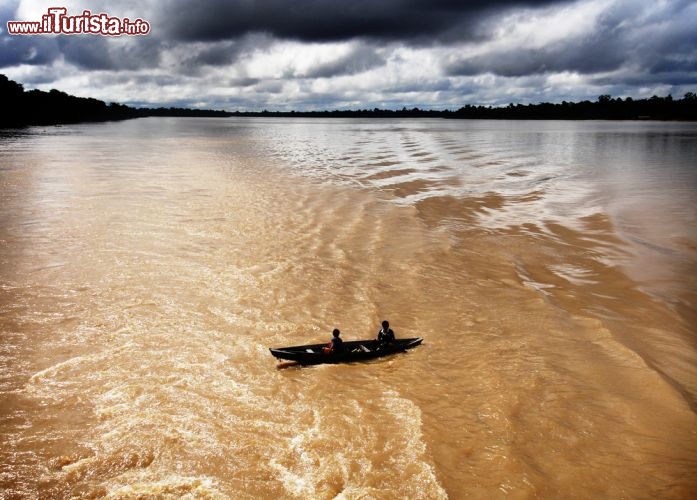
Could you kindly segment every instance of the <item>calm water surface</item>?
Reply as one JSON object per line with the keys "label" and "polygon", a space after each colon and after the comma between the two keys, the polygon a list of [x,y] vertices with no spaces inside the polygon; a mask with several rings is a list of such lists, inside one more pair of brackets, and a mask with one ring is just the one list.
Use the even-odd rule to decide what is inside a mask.
{"label": "calm water surface", "polygon": [[[668,123],[391,120],[177,119],[152,118],[115,123],[29,129],[0,137],[0,497],[223,498],[695,498],[697,482],[697,125]],[[303,368],[277,363],[267,347],[321,342],[338,326],[346,339],[372,337],[383,319],[389,319],[398,336],[423,336],[424,345],[408,353],[367,363]]]}

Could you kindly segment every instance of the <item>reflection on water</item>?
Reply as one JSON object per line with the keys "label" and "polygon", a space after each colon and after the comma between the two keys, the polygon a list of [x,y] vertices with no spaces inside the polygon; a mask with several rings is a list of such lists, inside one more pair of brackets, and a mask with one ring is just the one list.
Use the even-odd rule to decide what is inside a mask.
{"label": "reflection on water", "polygon": [[[34,129],[0,138],[0,437],[0,485],[12,497],[112,496],[361,498],[626,497],[688,498],[697,490],[697,344],[696,339],[697,185],[697,128],[690,124],[594,122],[511,122],[420,120],[142,119],[119,123]],[[324,341],[339,326],[347,339],[372,336],[386,317],[400,336],[424,336],[424,344],[410,353],[361,364],[278,369],[267,347]]]}

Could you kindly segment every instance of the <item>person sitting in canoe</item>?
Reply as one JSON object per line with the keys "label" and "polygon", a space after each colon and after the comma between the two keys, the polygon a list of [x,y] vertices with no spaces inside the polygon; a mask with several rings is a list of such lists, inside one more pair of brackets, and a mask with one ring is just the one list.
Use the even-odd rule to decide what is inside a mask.
{"label": "person sitting in canoe", "polygon": [[377,339],[379,346],[383,346],[391,344],[395,341],[395,335],[393,331],[389,326],[389,322],[385,319],[382,323],[382,327],[378,333]]}
{"label": "person sitting in canoe", "polygon": [[333,337],[326,347],[323,348],[323,352],[326,354],[338,354],[343,352],[344,350],[343,340],[340,337],[340,329],[334,329],[332,333],[333,333]]}

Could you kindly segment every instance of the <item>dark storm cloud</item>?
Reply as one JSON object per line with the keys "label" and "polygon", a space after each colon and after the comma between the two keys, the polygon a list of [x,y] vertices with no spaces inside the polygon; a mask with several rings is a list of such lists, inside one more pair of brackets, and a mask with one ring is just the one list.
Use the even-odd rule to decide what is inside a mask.
{"label": "dark storm cloud", "polygon": [[[659,15],[646,18],[636,2],[619,2],[615,7],[604,12],[597,20],[592,32],[563,38],[540,47],[506,47],[481,55],[456,59],[444,65],[446,73],[451,76],[470,76],[487,73],[508,77],[565,72],[575,72],[588,75],[614,71],[631,66],[648,73],[694,71],[697,58],[697,34],[691,14],[683,12],[691,6],[691,2],[675,2]],[[670,20],[671,29],[665,29],[666,20]]]}
{"label": "dark storm cloud", "polygon": [[49,64],[58,57],[60,56],[60,51],[55,41],[45,37],[38,39],[38,37],[28,37],[20,36],[0,35],[0,69],[24,64],[33,65],[44,65]]}
{"label": "dark storm cloud", "polygon": [[[697,86],[697,4],[692,0],[493,0],[453,1],[447,0],[223,0],[142,2],[131,0],[120,3],[118,13],[107,0],[90,0],[95,13],[99,8],[117,16],[143,17],[152,25],[148,36],[112,38],[94,35],[11,36],[4,29],[7,21],[46,12],[30,0],[19,9],[19,0],[0,0],[0,71],[23,83],[121,102],[159,105],[179,102],[194,106],[288,109],[365,107],[435,107],[458,106],[465,102],[497,105],[518,102],[574,100],[602,94],[642,96],[667,92],[681,95]],[[85,78],[72,78],[77,73]]]}
{"label": "dark storm cloud", "polygon": [[326,0],[261,0],[257,1],[241,0],[208,0],[200,2],[191,2],[187,0],[171,0],[163,3],[162,13],[168,18],[159,20],[174,38],[181,40],[217,40],[234,38],[249,33],[260,32],[267,33],[277,38],[314,42],[336,41],[363,38],[386,40],[413,40],[423,42],[445,39],[471,39],[474,35],[473,30],[483,14],[514,7],[533,7],[564,3],[570,0],[477,0],[473,1],[421,0],[356,0],[348,1]]}
{"label": "dark storm cloud", "polygon": [[577,41],[572,40],[539,48],[511,48],[504,51],[466,59],[446,66],[447,73],[451,76],[472,76],[484,73],[491,73],[502,76],[512,77],[568,71],[589,74],[617,69],[627,61],[627,54],[615,45],[596,40],[585,40]]}
{"label": "dark storm cloud", "polygon": [[[697,74],[697,54],[691,54],[693,55],[682,57],[664,57],[654,63],[649,69],[649,75],[663,75],[667,73],[675,73],[677,77],[679,74],[693,73]],[[672,81],[670,82],[675,84],[678,82]],[[695,77],[693,77],[692,79],[694,84]],[[685,82],[683,78],[682,83]]]}
{"label": "dark storm cloud", "polygon": [[211,66],[221,66],[233,63],[238,57],[240,53],[240,48],[238,43],[231,41],[220,43],[206,45],[202,50],[196,51],[187,59],[196,64]]}
{"label": "dark storm cloud", "polygon": [[697,29],[695,29],[694,13],[697,13],[697,8],[693,8],[693,16],[687,15],[679,10],[670,24],[670,29],[652,33],[650,37],[642,37],[637,50],[641,57],[642,67],[650,74],[658,74],[680,72],[690,72],[694,74],[697,72]]}
{"label": "dark storm cloud", "polygon": [[4,31],[6,27],[5,23],[9,20],[13,20],[16,19],[16,13],[19,2],[18,0],[14,0],[16,1],[11,1],[0,4],[0,20],[4,24],[0,25],[0,30]]}
{"label": "dark storm cloud", "polygon": [[377,52],[373,47],[362,45],[343,56],[338,57],[330,62],[318,65],[308,72],[296,76],[301,76],[307,78],[330,78],[334,76],[355,74],[385,65],[386,58]]}
{"label": "dark storm cloud", "polygon": [[34,66],[47,66],[61,58],[81,69],[88,70],[116,70],[145,68],[158,66],[161,48],[156,40],[144,40],[138,44],[115,44],[107,37],[91,35],[77,36],[50,36],[40,35],[32,36],[0,35],[0,69],[24,64]]}
{"label": "dark storm cloud", "polygon": [[110,38],[99,36],[85,36],[79,37],[72,36],[57,38],[60,50],[66,61],[81,69],[90,70],[136,70],[134,69],[156,67],[159,62],[159,50],[157,44],[146,40],[139,44],[114,44]]}
{"label": "dark storm cloud", "polygon": [[656,87],[661,86],[686,87],[693,87],[689,90],[694,92],[697,87],[697,68],[691,71],[674,71],[648,74],[629,72],[604,76],[593,77],[588,80],[590,84],[598,86],[617,86],[625,89],[625,92],[616,92],[612,95],[633,95],[637,92],[629,90],[638,87]]}
{"label": "dark storm cloud", "polygon": [[0,4],[0,69],[24,64],[35,65],[40,65],[49,64],[60,54],[58,49],[53,41],[46,37],[39,39],[36,37],[16,36],[8,35],[6,29],[7,21],[16,20],[16,10],[19,2],[15,1],[4,4]]}
{"label": "dark storm cloud", "polygon": [[[136,69],[157,66],[161,50],[161,43],[154,37],[139,37],[138,43],[114,43],[110,37],[91,35],[52,36],[48,35],[9,35],[6,29],[8,21],[21,20],[18,14],[19,0],[0,5],[0,65],[0,69],[21,65],[40,66],[50,66],[55,60],[63,59],[81,69],[90,70],[111,70]],[[38,21],[39,17],[29,20]]]}
{"label": "dark storm cloud", "polygon": [[251,56],[256,51],[262,51],[270,48],[274,42],[271,38],[262,34],[255,34],[241,37],[235,40],[225,40],[212,42],[183,44],[174,45],[183,54],[176,64],[183,71],[188,74],[200,73],[207,67],[216,67],[232,65]]}

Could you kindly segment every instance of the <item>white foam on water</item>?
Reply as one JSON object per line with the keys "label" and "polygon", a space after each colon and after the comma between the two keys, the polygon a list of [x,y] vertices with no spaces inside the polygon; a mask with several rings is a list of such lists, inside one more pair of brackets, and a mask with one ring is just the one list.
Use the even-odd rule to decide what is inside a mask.
{"label": "white foam on water", "polygon": [[230,497],[223,493],[214,479],[206,477],[182,477],[174,475],[155,481],[149,481],[145,478],[139,478],[137,474],[131,474],[122,478],[122,482],[111,482],[106,485],[107,492],[104,498],[111,499],[132,499],[153,498],[193,500],[198,499],[224,500]]}
{"label": "white foam on water", "polygon": [[413,403],[393,391],[387,390],[381,395],[361,401],[350,399],[334,403],[319,410],[313,410],[313,422],[284,439],[286,446],[281,446],[278,454],[269,463],[282,480],[285,491],[294,497],[331,498],[347,498],[397,495],[409,498],[448,498],[437,478],[433,465],[429,460],[421,431],[420,411]]}

